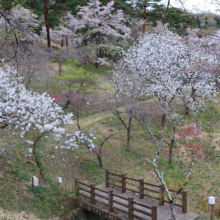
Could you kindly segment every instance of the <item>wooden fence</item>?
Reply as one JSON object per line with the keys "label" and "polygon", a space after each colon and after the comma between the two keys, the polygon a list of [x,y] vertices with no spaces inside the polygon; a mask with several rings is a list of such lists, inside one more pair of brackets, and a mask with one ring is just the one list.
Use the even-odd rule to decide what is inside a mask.
{"label": "wooden fence", "polygon": [[[125,174],[118,174],[111,172],[108,170],[105,171],[105,177],[106,187],[112,186],[118,188],[124,193],[127,191],[131,191],[130,192],[139,194],[139,198],[142,199],[145,197],[148,197],[159,201],[159,205],[164,205],[164,203],[168,203],[169,204],[168,200],[164,198],[165,192],[163,185],[158,185],[146,182],[144,182],[144,179],[137,179],[128,177],[127,178]],[[187,213],[187,192],[188,191],[184,190],[180,193],[182,196],[181,200],[182,204],[175,203],[176,206],[182,208],[182,213]],[[140,190],[135,190],[131,188],[128,187],[128,182],[127,180],[135,182],[135,188],[139,189]],[[169,189],[169,191],[173,192],[177,192],[175,190],[171,189]],[[160,195],[158,198],[158,194]],[[151,195],[149,193],[150,191]]]}
{"label": "wooden fence", "polygon": [[[76,198],[83,197],[84,197],[93,205],[97,203],[101,203],[103,205],[107,207],[109,212],[117,211],[125,213],[128,217],[129,220],[134,220],[134,218],[136,218],[142,220],[147,218],[142,218],[136,214],[134,212],[142,214],[148,216],[150,216],[152,220],[157,220],[157,206],[151,206],[151,207],[133,200],[133,197],[131,197],[127,198],[121,195],[115,193],[114,194],[112,189],[106,190],[101,189],[97,187],[92,184],[87,184],[82,182],[75,179]],[[126,209],[122,209],[118,206],[122,206]],[[103,192],[101,196],[98,192]],[[103,199],[100,202],[100,199],[98,201],[98,197],[99,198]],[[141,205],[141,208],[136,207]],[[150,211],[148,211],[144,210],[146,209]],[[85,196],[85,192],[87,193]],[[103,195],[104,192],[105,195]],[[136,205],[135,207],[133,206]]]}

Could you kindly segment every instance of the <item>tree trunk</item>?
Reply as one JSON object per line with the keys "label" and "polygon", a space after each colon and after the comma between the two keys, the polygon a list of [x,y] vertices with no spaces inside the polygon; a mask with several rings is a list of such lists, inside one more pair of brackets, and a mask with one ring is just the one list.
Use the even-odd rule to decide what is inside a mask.
{"label": "tree trunk", "polygon": [[174,202],[173,200],[170,204],[171,214],[171,220],[176,220],[176,216],[175,209]]}
{"label": "tree trunk", "polygon": [[[99,34],[97,34],[96,39],[96,46],[97,44],[96,53],[96,57],[97,55],[96,59],[98,59],[100,56],[99,51],[99,47],[97,46],[101,43],[100,42]],[[95,64],[95,68],[98,69],[99,65],[96,61]]]}
{"label": "tree trunk", "polygon": [[129,118],[129,123],[127,129],[127,143],[126,150],[129,151],[130,144],[130,140],[131,126],[132,117],[130,115]]}
{"label": "tree trunk", "polygon": [[37,156],[36,149],[37,146],[36,145],[37,143],[43,135],[43,134],[37,138],[34,142],[33,147],[33,152],[35,157],[35,161],[37,165],[39,173],[39,179],[40,181],[44,181],[44,177],[43,172],[41,168],[40,163]]}
{"label": "tree trunk", "polygon": [[192,89],[191,98],[192,96],[194,103],[196,100],[195,94],[196,90],[196,89],[192,88]]}
{"label": "tree trunk", "polygon": [[188,115],[189,115],[190,111],[190,109],[188,105],[189,103],[185,104],[184,103],[185,109],[185,114]]}
{"label": "tree trunk", "polygon": [[95,68],[98,69],[99,65],[96,61],[95,64]]}
{"label": "tree trunk", "polygon": [[68,36],[66,36],[66,44],[67,54],[69,54],[69,50],[68,45],[69,47],[68,42]]}
{"label": "tree trunk", "polygon": [[62,38],[61,43],[61,47],[65,46],[64,45],[64,42]]}
{"label": "tree trunk", "polygon": [[173,151],[174,143],[174,137],[171,141],[169,155],[169,164],[173,163],[172,162]]}
{"label": "tree trunk", "polygon": [[48,16],[47,1],[48,0],[44,0],[44,4],[45,16],[45,23],[47,35],[47,45],[50,50],[51,45],[50,34],[50,30]]}
{"label": "tree trunk", "polygon": [[162,126],[165,126],[166,124],[167,118],[167,114],[165,113],[163,113],[161,123]]}
{"label": "tree trunk", "polygon": [[61,74],[61,70],[62,64],[63,63],[59,62],[58,75],[59,77]]}
{"label": "tree trunk", "polygon": [[103,167],[101,155],[97,155],[98,160],[99,162],[99,166],[102,167]]}
{"label": "tree trunk", "polygon": [[144,20],[143,29],[143,33],[142,34],[146,33],[145,32],[146,26],[146,3],[144,6]]}
{"label": "tree trunk", "polygon": [[81,131],[81,128],[79,122],[79,115],[78,108],[76,112],[77,126],[79,131]]}

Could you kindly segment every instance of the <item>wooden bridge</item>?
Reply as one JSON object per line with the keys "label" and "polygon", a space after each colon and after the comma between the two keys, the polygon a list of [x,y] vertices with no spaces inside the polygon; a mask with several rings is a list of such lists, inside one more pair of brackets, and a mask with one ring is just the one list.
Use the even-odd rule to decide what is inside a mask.
{"label": "wooden bridge", "polygon": [[[94,184],[88,184],[75,180],[76,197],[79,206],[106,218],[112,220],[132,220],[136,219],[145,220],[167,220],[171,219],[170,207],[168,206],[169,202],[164,196],[164,189],[162,185],[158,185],[146,182],[142,179],[136,179],[128,177],[124,174],[117,174],[106,170],[105,179],[105,184],[94,186]],[[175,204],[175,208],[177,216],[177,220],[191,220],[198,219],[199,215],[187,212],[187,191],[183,190],[180,195]],[[172,193],[177,191],[169,189]]]}

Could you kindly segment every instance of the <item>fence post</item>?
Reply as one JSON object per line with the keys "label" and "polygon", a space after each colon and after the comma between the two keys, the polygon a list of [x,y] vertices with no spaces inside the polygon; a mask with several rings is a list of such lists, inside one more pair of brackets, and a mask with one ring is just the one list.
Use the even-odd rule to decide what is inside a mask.
{"label": "fence post", "polygon": [[187,192],[188,191],[184,190],[182,192],[182,213],[185,213],[183,214],[187,213]]}
{"label": "fence post", "polygon": [[140,184],[139,188],[140,186],[139,193],[139,198],[142,199],[144,198],[144,179],[139,179],[139,184]]}
{"label": "fence post", "polygon": [[79,195],[79,183],[78,179],[75,179],[75,189],[76,199],[78,199]]}
{"label": "fence post", "polygon": [[152,206],[152,220],[157,220],[157,206]]}
{"label": "fence post", "polygon": [[106,187],[109,187],[109,170],[105,170],[106,183]]}
{"label": "fence post", "polygon": [[91,204],[95,204],[95,193],[94,195],[95,191],[94,185],[95,186],[94,184],[90,184],[90,192],[91,196],[90,194],[91,198]]}
{"label": "fence post", "polygon": [[133,220],[134,219],[133,212],[133,197],[129,197],[128,200],[128,216],[129,220]]}
{"label": "fence post", "polygon": [[126,191],[126,174],[123,174],[121,175],[122,179],[122,193],[125,193]]}
{"label": "fence post", "polygon": [[95,204],[95,193],[94,195],[95,191],[94,184],[90,184],[90,188],[91,200],[91,204]]}
{"label": "fence post", "polygon": [[159,205],[162,205],[163,207],[164,203],[164,186],[162,185],[160,185],[160,191],[159,189],[160,192]]}
{"label": "fence post", "polygon": [[109,212],[112,212],[113,210],[113,191],[111,188],[108,192],[108,198],[109,208]]}

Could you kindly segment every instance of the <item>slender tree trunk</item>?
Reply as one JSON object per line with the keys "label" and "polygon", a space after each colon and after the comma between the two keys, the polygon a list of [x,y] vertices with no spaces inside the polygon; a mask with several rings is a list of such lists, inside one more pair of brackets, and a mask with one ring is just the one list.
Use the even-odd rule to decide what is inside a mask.
{"label": "slender tree trunk", "polygon": [[[100,53],[100,48],[98,48],[98,46],[100,43],[100,38],[98,33],[96,41],[97,49],[96,50],[97,60],[100,56],[99,51]],[[98,69],[99,65],[96,61],[95,64],[95,68]]]}
{"label": "slender tree trunk", "polygon": [[95,66],[95,68],[98,69],[99,65],[96,61]]}
{"label": "slender tree trunk", "polygon": [[81,131],[81,128],[79,122],[79,114],[78,107],[76,113],[77,124],[78,130]]}
{"label": "slender tree trunk", "polygon": [[61,43],[61,47],[65,46],[64,45],[64,40],[62,38]]}
{"label": "slender tree trunk", "polygon": [[185,114],[188,115],[189,115],[190,110],[188,104],[189,106],[189,100],[187,103],[185,96],[183,92],[183,97],[182,97],[184,105],[185,110]]}
{"label": "slender tree trunk", "polygon": [[162,116],[161,125],[164,126],[166,125],[167,118],[167,114],[164,112]]}
{"label": "slender tree trunk", "polygon": [[126,150],[129,151],[130,147],[130,139],[131,135],[130,137],[131,130],[131,126],[132,118],[133,117],[129,116],[129,121],[127,129],[127,143]]}
{"label": "slender tree trunk", "polygon": [[99,166],[102,167],[103,167],[101,155],[97,155],[98,160],[99,162]]}
{"label": "slender tree trunk", "polygon": [[188,115],[189,115],[190,111],[189,105],[188,107],[189,102],[184,104],[185,108],[185,114]]}
{"label": "slender tree trunk", "polygon": [[68,45],[69,47],[68,42],[68,36],[66,36],[66,44],[67,54],[69,54],[69,48]]}
{"label": "slender tree trunk", "polygon": [[173,163],[172,162],[173,150],[174,145],[175,141],[174,143],[174,137],[171,141],[169,155],[169,164]]}
{"label": "slender tree trunk", "polygon": [[61,74],[61,70],[62,64],[63,63],[59,62],[58,75],[59,77]]}
{"label": "slender tree trunk", "polygon": [[41,168],[40,163],[38,159],[36,151],[37,143],[43,135],[43,134],[37,138],[34,142],[33,147],[33,152],[35,157],[35,161],[38,168],[39,174],[39,179],[42,181],[44,181],[44,177],[43,172]]}
{"label": "slender tree trunk", "polygon": [[145,2],[144,9],[144,20],[143,29],[143,33],[142,34],[146,33],[145,32],[146,26],[146,4]]}
{"label": "slender tree trunk", "polygon": [[174,202],[173,200],[170,204],[171,214],[171,220],[176,220],[176,216],[175,209]]}
{"label": "slender tree trunk", "polygon": [[196,89],[192,88],[192,89],[191,98],[192,96],[194,103],[196,100],[195,94],[196,90]]}
{"label": "slender tree trunk", "polygon": [[50,34],[50,30],[48,16],[47,1],[48,0],[44,0],[44,4],[45,16],[45,22],[47,37],[47,45],[50,50],[51,45]]}

